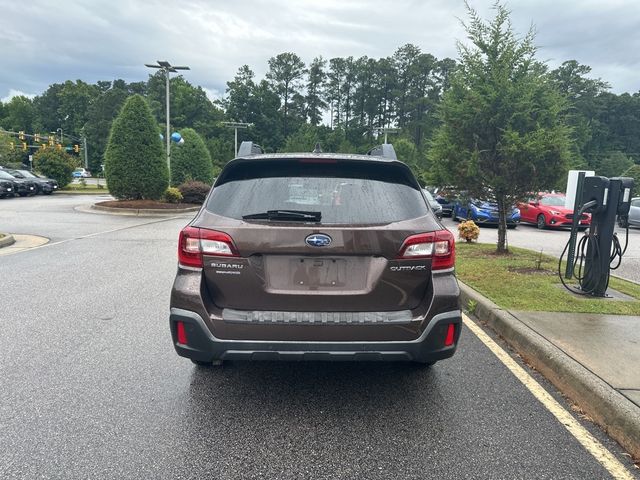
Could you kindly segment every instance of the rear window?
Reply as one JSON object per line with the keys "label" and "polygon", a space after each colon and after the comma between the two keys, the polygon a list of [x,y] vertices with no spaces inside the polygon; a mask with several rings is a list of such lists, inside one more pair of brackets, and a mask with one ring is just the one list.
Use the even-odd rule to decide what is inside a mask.
{"label": "rear window", "polygon": [[241,164],[224,173],[210,195],[206,208],[216,214],[236,219],[270,210],[297,210],[321,212],[321,224],[384,224],[416,218],[429,214],[426,204],[410,171],[399,164],[387,164],[377,165],[372,162],[346,162],[317,164],[295,161],[263,162]]}

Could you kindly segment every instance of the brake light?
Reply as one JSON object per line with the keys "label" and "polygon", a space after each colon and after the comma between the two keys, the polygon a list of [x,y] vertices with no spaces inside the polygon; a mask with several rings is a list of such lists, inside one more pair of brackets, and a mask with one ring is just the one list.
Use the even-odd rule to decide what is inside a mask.
{"label": "brake light", "polygon": [[238,257],[239,255],[230,236],[223,232],[187,226],[180,232],[178,252],[178,258],[181,265],[186,266],[202,268],[203,264],[202,255],[233,257]]}
{"label": "brake light", "polygon": [[444,344],[444,346],[451,346],[454,344],[455,332],[455,324],[448,324],[448,326]]}
{"label": "brake light", "polygon": [[440,231],[424,233],[410,236],[404,242],[400,250],[400,254],[398,258],[406,259],[432,258],[432,270],[438,270],[452,268],[455,263],[455,242],[453,234],[447,230],[440,230]]}

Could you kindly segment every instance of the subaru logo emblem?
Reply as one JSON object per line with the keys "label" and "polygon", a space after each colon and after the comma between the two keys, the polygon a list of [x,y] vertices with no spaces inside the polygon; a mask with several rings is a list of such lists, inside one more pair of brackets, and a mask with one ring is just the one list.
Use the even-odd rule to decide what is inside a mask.
{"label": "subaru logo emblem", "polygon": [[328,246],[332,241],[331,237],[327,235],[323,234],[313,234],[306,237],[305,241],[307,245],[314,247],[321,247]]}

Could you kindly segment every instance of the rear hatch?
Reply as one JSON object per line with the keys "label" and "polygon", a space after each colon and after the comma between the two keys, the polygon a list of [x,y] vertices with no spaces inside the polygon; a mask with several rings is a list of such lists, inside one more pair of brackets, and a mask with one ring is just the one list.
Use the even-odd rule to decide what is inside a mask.
{"label": "rear hatch", "polygon": [[[203,210],[191,226],[202,241],[204,278],[210,299],[218,308],[241,311],[296,312],[407,312],[418,307],[430,293],[432,265],[437,241],[451,247],[452,237],[443,237],[442,227],[429,211],[419,186],[409,169],[402,162],[318,158],[258,159],[234,160],[221,174]],[[439,268],[452,266],[452,259],[444,255],[435,259]],[[407,321],[406,315],[399,314],[399,319]]]}

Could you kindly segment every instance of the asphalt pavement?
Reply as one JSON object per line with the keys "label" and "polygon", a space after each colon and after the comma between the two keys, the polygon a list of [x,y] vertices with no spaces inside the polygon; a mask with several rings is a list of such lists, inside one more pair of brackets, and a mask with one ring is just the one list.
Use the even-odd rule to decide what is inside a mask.
{"label": "asphalt pavement", "polygon": [[[175,272],[177,232],[189,221],[188,215],[165,219],[100,215],[78,211],[75,207],[96,198],[66,197],[34,197],[0,204],[0,230],[46,237],[52,240],[42,247],[0,256],[0,306],[4,333],[0,339],[0,478],[458,478],[506,479],[519,478],[605,479],[612,476],[466,326],[456,356],[427,369],[405,364],[231,363],[221,368],[199,368],[174,353],[168,329],[169,293]],[[638,476],[622,450],[597,427],[575,416],[634,476]],[[559,394],[535,372],[530,372],[565,408],[570,409]]]}

